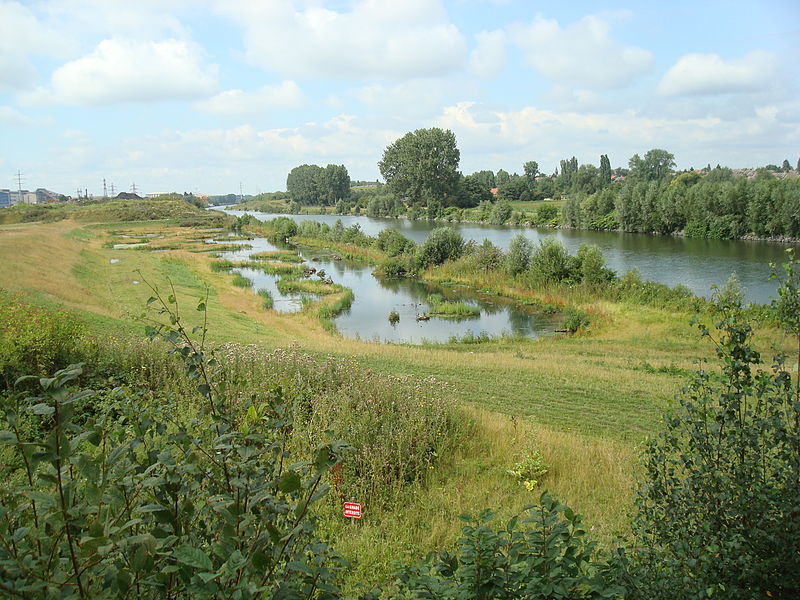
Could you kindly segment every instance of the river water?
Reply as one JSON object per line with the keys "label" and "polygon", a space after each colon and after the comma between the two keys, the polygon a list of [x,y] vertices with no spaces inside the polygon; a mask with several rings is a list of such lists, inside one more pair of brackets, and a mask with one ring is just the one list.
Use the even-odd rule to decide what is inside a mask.
{"label": "river water", "polygon": [[[643,279],[656,281],[672,286],[682,283],[698,296],[710,297],[712,285],[722,286],[734,271],[744,288],[746,302],[767,303],[775,294],[776,282],[769,280],[770,264],[784,262],[787,245],[771,242],[735,240],[715,240],[653,235],[576,230],[524,228],[478,224],[454,223],[452,227],[459,231],[464,238],[482,242],[485,238],[505,250],[514,236],[520,233],[535,243],[547,237],[556,237],[573,255],[582,243],[596,244],[603,252],[607,266],[621,274],[634,269],[638,270]],[[374,236],[386,228],[396,229],[415,242],[423,242],[431,231],[443,223],[360,216],[320,215],[285,215],[224,209],[226,213],[236,216],[250,214],[262,221],[281,216],[288,216],[297,221],[312,220],[332,225],[340,218],[345,228],[357,224],[365,234]]]}
{"label": "river water", "polygon": [[[334,322],[338,331],[345,336],[369,341],[401,343],[447,342],[454,338],[464,341],[477,338],[483,335],[491,337],[502,336],[534,338],[552,334],[560,325],[562,317],[493,297],[478,294],[466,288],[455,286],[441,286],[408,279],[385,280],[372,276],[372,267],[344,260],[335,260],[332,253],[315,250],[299,249],[306,266],[325,271],[325,276],[353,291],[355,298],[350,308],[335,318]],[[251,280],[253,291],[267,289],[272,296],[274,310],[282,312],[297,312],[302,308],[303,294],[281,294],[276,285],[277,277],[256,269],[240,268],[235,270]],[[433,316],[423,321],[416,318],[429,312],[428,296],[439,293],[446,300],[466,303],[478,307],[481,313],[478,317],[455,320]],[[229,252],[220,253],[220,258],[236,261],[245,261],[254,253],[279,249],[262,237],[246,242],[251,247]],[[395,311],[400,319],[395,323],[390,323],[388,318],[391,311]]]}

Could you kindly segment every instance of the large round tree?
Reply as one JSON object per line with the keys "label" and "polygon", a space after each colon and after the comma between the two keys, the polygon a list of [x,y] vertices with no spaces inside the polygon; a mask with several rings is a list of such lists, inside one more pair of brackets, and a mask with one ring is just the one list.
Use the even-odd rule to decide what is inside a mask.
{"label": "large round tree", "polygon": [[449,194],[454,193],[460,177],[458,170],[460,155],[453,131],[436,128],[420,129],[406,134],[387,147],[379,164],[380,171],[390,190],[398,195],[409,197],[415,204],[423,200],[440,199]]}

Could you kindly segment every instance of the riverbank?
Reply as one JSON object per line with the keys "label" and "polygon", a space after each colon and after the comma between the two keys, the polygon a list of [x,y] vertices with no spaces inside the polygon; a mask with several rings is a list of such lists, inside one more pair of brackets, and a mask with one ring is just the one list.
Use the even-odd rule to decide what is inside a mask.
{"label": "riverbank", "polygon": [[[505,519],[545,487],[584,516],[602,542],[625,532],[639,442],[657,430],[664,410],[675,404],[674,396],[695,368],[694,360],[713,357],[713,350],[689,323],[692,313],[684,307],[661,307],[585,296],[582,307],[597,317],[588,331],[572,337],[560,336],[535,340],[500,339],[489,343],[406,346],[343,338],[327,332],[313,314],[284,315],[264,308],[262,299],[249,289],[234,287],[228,274],[212,270],[207,240],[226,232],[208,223],[186,228],[184,220],[79,222],[67,219],[47,224],[26,224],[0,227],[0,256],[15,268],[0,271],[0,288],[25,294],[25,300],[50,310],[63,307],[84,323],[90,335],[119,344],[139,343],[144,328],[137,319],[151,294],[144,281],[173,292],[189,328],[203,325],[202,314],[193,309],[201,298],[208,305],[208,342],[218,346],[233,342],[258,353],[282,350],[273,355],[274,364],[286,366],[286,375],[263,382],[258,394],[279,384],[305,402],[314,397],[301,374],[305,364],[321,374],[321,385],[334,385],[326,365],[340,361],[346,366],[336,373],[354,389],[340,399],[369,398],[370,372],[412,386],[431,376],[442,385],[443,394],[477,422],[473,437],[439,458],[424,481],[400,489],[390,507],[370,509],[360,527],[345,525],[333,509],[321,514],[323,531],[337,539],[337,547],[354,565],[350,584],[374,582],[390,576],[393,559],[412,559],[436,548],[451,547],[459,530],[458,514],[491,506]],[[507,474],[535,450],[540,452],[550,469],[533,494]],[[176,373],[151,352],[136,352],[137,371],[172,383]],[[424,276],[455,279],[457,263],[432,269]],[[487,288],[500,283],[487,273],[469,284]],[[564,288],[561,293],[574,293],[573,301],[580,301],[579,288]],[[781,335],[768,330],[768,341],[781,343]],[[225,245],[248,244],[247,239],[237,239]],[[120,247],[119,243],[140,243],[136,248]],[[551,290],[553,303],[563,299]],[[102,352],[110,361],[117,354]]]}
{"label": "riverbank", "polygon": [[[445,224],[468,225],[503,226],[519,228],[595,232],[642,235],[659,237],[663,236],[681,238],[733,240],[763,242],[787,245],[800,245],[800,238],[783,235],[779,236],[757,235],[751,233],[730,237],[699,236],[688,234],[684,229],[665,233],[656,230],[644,231],[627,231],[620,227],[609,228],[581,227],[569,225],[561,222],[560,216],[547,220],[536,220],[528,218],[528,213],[524,210],[532,211],[539,206],[556,206],[560,209],[563,201],[556,203],[545,201],[512,204],[515,206],[522,204],[526,206],[501,223],[494,222],[491,218],[478,219],[474,218],[426,217],[413,218],[407,213],[373,215],[373,218],[394,219]],[[288,216],[297,215],[326,215],[366,217],[370,216],[365,209],[360,208],[342,213],[337,213],[335,207],[327,207],[319,205],[303,205],[299,213],[291,213],[288,205],[272,202],[249,201],[244,203],[222,207],[213,207],[225,210],[237,210],[263,212]],[[478,209],[460,209],[473,215]]]}
{"label": "riverbank", "polygon": [[[535,245],[552,238],[563,244],[571,254],[576,254],[582,243],[596,245],[602,252],[609,267],[621,275],[631,271],[637,272],[640,279],[659,282],[671,287],[678,285],[686,286],[693,294],[708,298],[712,294],[711,285],[723,286],[732,273],[736,273],[744,290],[746,302],[768,303],[775,292],[776,284],[769,279],[772,263],[779,264],[786,258],[783,245],[752,241],[712,240],[687,237],[661,236],[588,231],[572,229],[547,229],[450,223],[464,238],[479,244],[486,239],[499,248],[506,250],[515,236],[522,235]],[[409,221],[402,219],[372,218],[364,216],[327,215],[304,215],[292,217],[299,223],[309,220],[332,226],[341,219],[343,228],[347,229],[357,225],[361,233],[375,237],[384,229],[395,230],[417,243],[422,243],[440,223],[424,221]],[[246,213],[265,220],[280,216],[261,213]],[[229,210],[226,214],[245,215],[242,211]]]}

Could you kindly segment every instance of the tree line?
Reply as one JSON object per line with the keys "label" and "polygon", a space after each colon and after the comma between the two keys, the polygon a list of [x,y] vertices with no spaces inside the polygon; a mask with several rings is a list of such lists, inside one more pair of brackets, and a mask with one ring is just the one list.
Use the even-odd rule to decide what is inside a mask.
{"label": "tree line", "polygon": [[[521,174],[484,169],[464,176],[459,170],[460,154],[453,131],[431,128],[409,132],[385,148],[378,166],[386,184],[352,187],[344,165],[303,165],[293,168],[287,178],[287,195],[296,206],[313,204],[334,207],[340,215],[356,209],[372,217],[405,215],[411,218],[462,220],[470,208],[469,218],[499,224],[564,225],[577,228],[668,234],[683,233],[688,236],[724,239],[747,237],[800,238],[800,177],[789,176],[793,170],[800,173],[800,158],[794,170],[786,159],[781,166],[768,165],[755,171],[753,177],[737,176],[733,170],[719,166],[675,172],[675,156],[667,150],[655,148],[629,158],[627,167],[613,168],[607,154],[600,155],[599,165],[582,164],[574,157],[562,159],[552,175],[542,173],[536,160],[524,162]],[[520,203],[548,200],[563,201],[560,208],[540,204],[532,214],[513,210]]]}

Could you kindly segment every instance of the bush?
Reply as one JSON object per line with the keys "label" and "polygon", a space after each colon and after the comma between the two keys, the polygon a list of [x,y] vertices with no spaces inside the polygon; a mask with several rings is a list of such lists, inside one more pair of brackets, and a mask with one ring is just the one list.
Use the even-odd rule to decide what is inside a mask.
{"label": "bush", "polygon": [[530,260],[529,271],[534,281],[540,284],[556,283],[567,279],[570,275],[568,263],[569,255],[563,244],[554,238],[550,237],[540,242],[533,252]]}
{"label": "bush", "polygon": [[495,203],[491,211],[490,220],[491,223],[497,225],[502,225],[512,217],[512,208],[509,202],[504,200],[501,200]]}
{"label": "bush", "polygon": [[[726,290],[716,294],[718,340],[706,326],[700,325],[701,333],[714,342],[722,370],[721,374],[699,370],[682,394],[679,410],[667,417],[666,430],[648,444],[643,458],[646,477],[639,488],[634,528],[639,548],[635,555],[642,598],[695,599],[713,597],[729,599],[772,598],[797,598],[800,593],[800,422],[800,381],[794,383],[781,355],[774,358],[772,369],[763,369],[761,357],[752,342],[753,330],[743,316],[739,295]],[[796,263],[790,260],[777,304],[778,312],[799,302]],[[800,341],[797,313],[793,307],[782,323]]]}
{"label": "bush", "polygon": [[464,240],[460,234],[450,227],[441,227],[433,230],[424,243],[418,247],[415,259],[416,265],[420,268],[425,268],[429,266],[441,264],[448,260],[454,260],[460,257],[464,250],[465,246]]}
{"label": "bush", "polygon": [[471,245],[468,249],[469,253],[464,258],[470,270],[477,271],[485,271],[483,272],[493,271],[500,267],[504,260],[504,256],[502,250],[494,245],[486,238],[480,245],[476,246]]}
{"label": "bush", "polygon": [[581,310],[572,307],[568,307],[565,312],[565,318],[563,326],[566,331],[570,333],[574,333],[581,329],[585,329],[589,326],[591,322],[588,314]]}
{"label": "bush", "polygon": [[407,238],[397,230],[391,229],[384,229],[377,236],[377,247],[391,257],[396,256],[413,250],[415,245],[413,241]]}
{"label": "bush", "polygon": [[42,376],[67,366],[74,359],[78,340],[84,329],[83,325],[73,316],[63,311],[49,311],[26,303],[21,296],[12,294],[0,289],[0,390],[10,388],[17,378],[27,374]]}
{"label": "bush", "polygon": [[[1,531],[4,542],[0,547],[0,589],[5,597],[44,598],[243,598],[339,597],[334,574],[346,564],[315,536],[308,508],[325,494],[324,478],[348,448],[340,442],[321,443],[302,460],[290,465],[287,442],[294,426],[294,409],[279,389],[232,401],[220,383],[215,357],[187,336],[170,297],[163,310],[174,325],[162,331],[196,385],[196,404],[150,393],[136,394],[121,389],[110,394],[96,419],[83,424],[74,419],[73,407],[90,393],[73,389],[82,368],[75,366],[38,380],[39,396],[11,395],[2,405],[5,430],[0,433],[0,443],[11,448],[18,456],[21,473],[12,473],[5,463],[0,501]],[[20,413],[35,414],[42,435],[27,437],[17,424]]]}
{"label": "bush", "polygon": [[588,541],[580,517],[544,492],[538,504],[525,507],[522,515],[512,518],[505,527],[493,528],[491,524],[494,514],[486,509],[475,518],[468,515],[461,518],[466,523],[457,544],[458,550],[455,554],[444,551],[430,554],[425,561],[404,569],[398,573],[395,592],[386,595],[391,599],[424,598],[432,600],[478,600],[553,599],[622,598],[627,590],[621,585],[624,563],[620,556],[607,561],[598,554],[595,543]]}
{"label": "bush", "polygon": [[266,226],[272,229],[275,233],[273,237],[282,240],[286,240],[298,234],[298,227],[295,221],[288,217],[278,217],[270,221],[264,222]]}
{"label": "bush", "polygon": [[596,285],[609,280],[609,274],[612,272],[604,267],[605,261],[602,251],[595,245],[591,244],[581,244],[576,256],[580,264],[580,278],[582,282],[591,285]]}
{"label": "bush", "polygon": [[505,268],[508,274],[512,276],[516,275],[525,271],[529,268],[533,247],[530,241],[522,234],[517,234],[512,239],[505,257]]}
{"label": "bush", "polygon": [[521,460],[511,469],[507,471],[512,476],[529,491],[533,490],[539,482],[539,478],[547,473],[549,469],[544,460],[541,454],[538,450],[534,450],[527,456]]}
{"label": "bush", "polygon": [[374,272],[378,275],[389,278],[397,278],[404,277],[413,271],[409,264],[409,260],[403,257],[390,257],[381,262]]}

